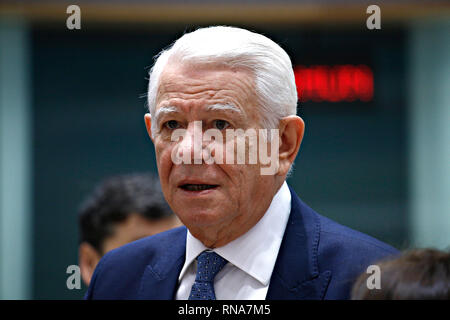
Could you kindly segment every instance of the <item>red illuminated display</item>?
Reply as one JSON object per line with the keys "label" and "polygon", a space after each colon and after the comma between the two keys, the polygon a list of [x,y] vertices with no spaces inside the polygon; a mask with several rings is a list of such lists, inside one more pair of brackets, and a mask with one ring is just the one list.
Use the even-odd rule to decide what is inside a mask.
{"label": "red illuminated display", "polygon": [[362,65],[355,66],[351,65],[326,66],[321,65],[307,67],[303,66],[298,66],[294,69],[296,85],[299,98],[302,102],[307,101],[322,102],[320,101],[334,102],[345,101],[349,102],[359,100],[367,102],[373,99],[373,73],[369,67]]}

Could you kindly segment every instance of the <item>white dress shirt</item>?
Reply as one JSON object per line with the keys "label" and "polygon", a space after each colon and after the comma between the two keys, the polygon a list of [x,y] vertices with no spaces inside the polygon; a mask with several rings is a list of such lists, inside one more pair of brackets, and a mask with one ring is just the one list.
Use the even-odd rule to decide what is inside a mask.
{"label": "white dress shirt", "polygon": [[[218,300],[264,300],[267,294],[271,277],[282,240],[291,209],[291,194],[285,181],[274,197],[267,211],[257,224],[244,234],[226,245],[212,250],[229,261],[215,278],[214,283],[215,295]],[[186,242],[186,257],[184,265],[179,276],[179,285],[176,295],[176,300],[187,300],[196,276],[196,257],[203,251],[208,249],[188,231]]]}

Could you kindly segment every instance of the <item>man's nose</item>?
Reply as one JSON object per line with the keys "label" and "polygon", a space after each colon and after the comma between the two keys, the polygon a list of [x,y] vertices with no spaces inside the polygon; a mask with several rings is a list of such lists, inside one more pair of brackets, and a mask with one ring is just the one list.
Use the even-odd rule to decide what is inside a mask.
{"label": "man's nose", "polygon": [[190,123],[189,123],[182,140],[178,146],[179,150],[183,156],[183,159],[191,159],[190,163],[198,164],[202,164],[202,121],[195,121]]}

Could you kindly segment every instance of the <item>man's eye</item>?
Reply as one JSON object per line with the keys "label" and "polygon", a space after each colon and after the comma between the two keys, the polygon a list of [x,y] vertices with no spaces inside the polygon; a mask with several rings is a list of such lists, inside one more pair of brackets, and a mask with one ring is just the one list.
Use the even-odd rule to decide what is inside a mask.
{"label": "man's eye", "polygon": [[171,121],[167,121],[164,125],[166,127],[171,130],[173,130],[179,128],[180,126],[178,122],[174,120],[169,120]]}
{"label": "man's eye", "polygon": [[224,120],[214,120],[213,125],[213,127],[219,130],[223,130],[227,128],[227,127],[231,125],[226,121]]}

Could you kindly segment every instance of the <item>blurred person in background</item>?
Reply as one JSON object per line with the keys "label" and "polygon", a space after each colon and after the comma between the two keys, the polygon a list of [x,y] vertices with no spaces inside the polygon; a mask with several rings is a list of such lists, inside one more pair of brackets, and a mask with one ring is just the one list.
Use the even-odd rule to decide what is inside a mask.
{"label": "blurred person in background", "polygon": [[150,174],[132,174],[116,176],[106,179],[100,184],[83,204],[79,213],[79,229],[80,233],[79,262],[82,278],[86,285],[89,285],[91,277],[97,264],[103,255],[112,250],[133,241],[156,234],[181,225],[180,221],[173,213],[164,199],[160,186],[159,179]]}
{"label": "blurred person in background", "polygon": [[446,300],[450,299],[450,251],[447,252],[434,249],[416,249],[407,251],[397,258],[388,260],[381,261],[377,264],[380,270],[380,285],[378,290],[377,288],[369,289],[367,284],[368,278],[372,275],[365,273],[361,274],[355,283],[352,290],[352,300]]}

